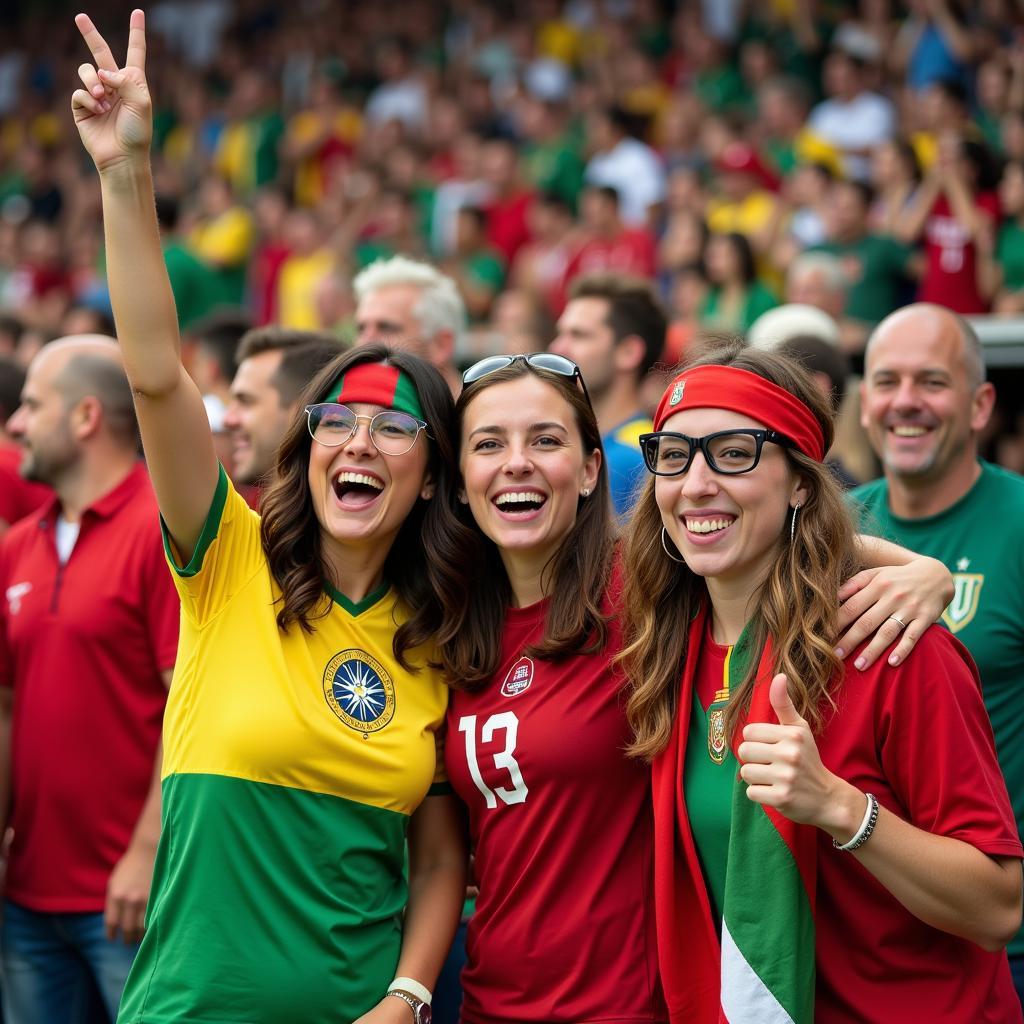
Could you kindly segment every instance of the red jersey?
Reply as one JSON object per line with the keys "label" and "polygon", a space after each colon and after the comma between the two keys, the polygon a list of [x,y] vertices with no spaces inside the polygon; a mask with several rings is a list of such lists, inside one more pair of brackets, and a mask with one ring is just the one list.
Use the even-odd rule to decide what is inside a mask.
{"label": "red jersey", "polygon": [[652,818],[648,767],[623,755],[629,734],[624,712],[621,676],[610,667],[620,639],[614,633],[602,653],[550,662],[528,657],[524,650],[543,638],[547,601],[508,612],[499,669],[493,680],[477,693],[454,693],[448,710],[446,763],[449,780],[468,807],[479,895],[467,936],[468,963],[463,973],[462,1024],[528,1021],[633,1024],[667,1020],[658,983],[652,895]]}
{"label": "red jersey", "polygon": [[[1003,778],[999,769],[976,668],[965,648],[947,630],[930,628],[905,663],[895,670],[882,659],[864,673],[853,669],[848,658],[846,679],[838,692],[838,710],[820,734],[819,749],[825,767],[863,791],[872,792],[887,809],[925,831],[958,839],[994,856],[1024,857]],[[1021,1021],[1021,1005],[1014,991],[1005,953],[989,953],[969,941],[931,927],[909,913],[856,859],[834,850],[829,835],[820,833],[816,921],[817,973],[816,1019],[824,1024],[852,1024],[867,1021],[943,1021],[1001,1024]]]}
{"label": "red jersey", "polygon": [[27,481],[20,476],[19,469],[22,453],[17,445],[0,445],[0,521],[7,524],[13,524],[38,508],[52,496],[52,490],[44,485]]}
{"label": "red jersey", "polygon": [[496,200],[485,208],[487,240],[502,253],[506,264],[510,266],[521,247],[530,240],[528,221],[529,210],[534,200],[533,194],[529,192],[522,192],[505,199]]}
{"label": "red jersey", "polygon": [[565,274],[563,292],[567,292],[568,287],[577,276],[593,273],[610,272],[646,278],[654,278],[656,266],[656,247],[654,237],[649,231],[639,228],[624,228],[614,239],[593,238],[583,243],[569,262]]}
{"label": "red jersey", "polygon": [[11,764],[13,840],[8,861],[6,894],[17,903],[41,912],[102,912],[110,872],[127,847],[152,781],[166,692],[160,673],[173,665],[177,646],[178,600],[163,555],[156,503],[141,462],[118,486],[82,513],[79,535],[67,563],[59,564],[54,535],[59,509],[57,498],[7,531],[0,545],[0,685],[14,688]]}
{"label": "red jersey", "polygon": [[[940,195],[934,204],[925,224],[926,267],[919,291],[918,300],[941,305],[961,314],[985,313],[989,307],[988,301],[981,295],[977,278],[977,250],[966,229],[955,216],[945,195]],[[975,199],[975,207],[994,224],[998,221],[999,213],[998,197],[993,193],[981,193]]]}

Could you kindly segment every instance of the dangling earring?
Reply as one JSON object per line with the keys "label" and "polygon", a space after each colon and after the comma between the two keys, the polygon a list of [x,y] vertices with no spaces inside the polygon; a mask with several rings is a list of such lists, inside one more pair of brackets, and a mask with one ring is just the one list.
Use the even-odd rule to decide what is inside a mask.
{"label": "dangling earring", "polygon": [[675,562],[680,563],[684,563],[684,559],[673,556],[667,545],[667,534],[666,529],[663,525],[661,532],[661,542],[663,549],[668,557]]}
{"label": "dangling earring", "polygon": [[799,502],[792,508],[791,526],[790,529],[790,537],[791,545],[794,541],[795,531],[798,512],[802,506]]}

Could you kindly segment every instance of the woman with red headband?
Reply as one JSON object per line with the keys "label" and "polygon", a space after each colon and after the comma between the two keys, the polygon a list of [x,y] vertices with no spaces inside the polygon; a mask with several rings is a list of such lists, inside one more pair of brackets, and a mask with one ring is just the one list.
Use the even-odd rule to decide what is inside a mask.
{"label": "woman with red headband", "polygon": [[290,425],[258,517],[234,490],[216,459],[202,396],[181,365],[175,308],[160,248],[148,155],[152,111],[144,74],[144,18],[132,13],[126,66],[120,69],[88,16],[76,20],[99,68],[83,64],[72,113],[100,174],[111,298],[183,613],[179,653],[164,723],[163,824],[144,938],[120,1005],[122,1022],[249,1024],[404,1024],[429,1021],[430,993],[458,921],[465,884],[465,847],[461,817],[444,779],[439,747],[448,695],[432,639],[441,617],[436,593],[450,574],[456,525],[449,483],[454,470],[451,396],[441,374],[416,357],[372,346],[341,355],[306,389],[307,408]]}
{"label": "woman with red headband", "polygon": [[[668,1019],[659,986],[652,886],[652,833],[649,769],[623,753],[631,738],[624,713],[622,676],[612,664],[621,647],[614,533],[598,425],[577,365],[551,352],[489,357],[467,370],[457,408],[461,445],[461,497],[468,511],[466,535],[460,540],[462,583],[452,596],[441,638],[446,667],[456,689],[450,703],[445,757],[451,782],[468,807],[479,899],[468,929],[462,1024],[592,1024],[661,1024]],[[923,629],[942,609],[935,600],[915,628]],[[885,589],[877,578],[864,593],[871,602]],[[940,590],[945,571],[941,567],[930,588]],[[885,649],[893,634],[888,628],[877,650]],[[906,595],[905,618],[915,600]]]}
{"label": "woman with red headband", "polygon": [[854,564],[854,534],[841,494],[823,459],[832,439],[831,417],[807,373],[781,356],[737,348],[708,356],[679,375],[664,392],[651,433],[640,440],[652,478],[638,503],[625,556],[624,668],[632,680],[627,714],[635,732],[631,752],[653,761],[655,902],[661,971],[672,1024],[950,1021],[971,1024],[1022,1020],[1003,948],[1021,922],[1021,850],[972,661],[952,635],[934,626],[925,632],[913,657],[896,667],[883,660],[860,672],[857,650],[837,651],[836,592]]}

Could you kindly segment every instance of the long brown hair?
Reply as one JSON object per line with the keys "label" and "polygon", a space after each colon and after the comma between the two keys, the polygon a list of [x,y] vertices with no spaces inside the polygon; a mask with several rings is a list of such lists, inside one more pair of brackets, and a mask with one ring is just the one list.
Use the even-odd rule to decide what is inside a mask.
{"label": "long brown hair", "polygon": [[[600,608],[609,579],[614,540],[609,487],[601,437],[594,411],[575,381],[520,360],[465,387],[456,404],[456,418],[460,437],[467,408],[476,396],[489,387],[531,375],[550,385],[572,408],[584,451],[600,450],[602,461],[594,493],[578,502],[576,520],[544,571],[544,583],[551,596],[543,640],[528,652],[534,657],[552,660],[578,653],[594,653],[603,646],[607,633],[606,616]],[[469,691],[481,688],[497,671],[504,623],[512,598],[511,586],[497,547],[481,532],[468,509],[460,505],[461,529],[458,564],[459,586],[449,593],[438,639],[451,686]]]}
{"label": "long brown hair", "polygon": [[[773,641],[774,671],[787,673],[790,693],[798,712],[817,728],[842,667],[833,649],[837,636],[838,590],[855,565],[854,530],[838,484],[828,467],[790,449],[783,449],[791,467],[806,483],[808,495],[797,516],[793,543],[780,537],[778,554],[755,600],[753,650],[760,651],[769,635]],[[653,476],[644,488],[627,531],[624,558],[624,649],[618,658],[631,681],[626,714],[635,735],[629,749],[631,754],[649,760],[665,748],[672,728],[681,673],[686,658],[689,628],[707,596],[705,580],[667,557],[661,543],[662,518],[655,500]],[[793,394],[811,409],[824,431],[826,450],[833,439],[832,411],[806,371],[794,361],[780,355],[742,347],[736,342],[687,365],[730,365],[760,375]],[[742,685],[734,692],[725,717],[730,737],[749,706],[757,664],[755,658]]]}
{"label": "long brown hair", "polygon": [[[442,621],[441,595],[451,602],[454,584],[453,566],[459,558],[459,527],[453,494],[457,477],[453,399],[445,380],[435,368],[416,356],[374,344],[345,352],[328,364],[306,388],[300,400],[302,406],[323,401],[339,375],[359,364],[380,363],[396,366],[411,378],[423,409],[430,436],[419,443],[429,443],[428,470],[436,486],[431,500],[417,499],[387,555],[383,573],[411,615],[397,630],[392,644],[396,658],[408,668],[404,652],[433,638]],[[282,592],[276,621],[282,630],[296,624],[308,633],[332,605],[323,584],[338,585],[322,552],[321,532],[313,506],[308,480],[311,439],[304,414],[298,415],[288,430],[279,450],[273,481],[261,503],[261,538],[272,573]]]}

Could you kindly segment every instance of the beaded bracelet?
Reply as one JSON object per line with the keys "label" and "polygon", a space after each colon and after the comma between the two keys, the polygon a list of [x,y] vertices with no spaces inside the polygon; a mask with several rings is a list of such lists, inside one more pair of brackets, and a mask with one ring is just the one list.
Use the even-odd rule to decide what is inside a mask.
{"label": "beaded bracelet", "polygon": [[846,844],[841,844],[833,838],[833,845],[835,849],[848,852],[855,851],[869,839],[873,832],[876,825],[879,813],[879,805],[875,796],[867,792],[867,808],[860,827],[851,839]]}

